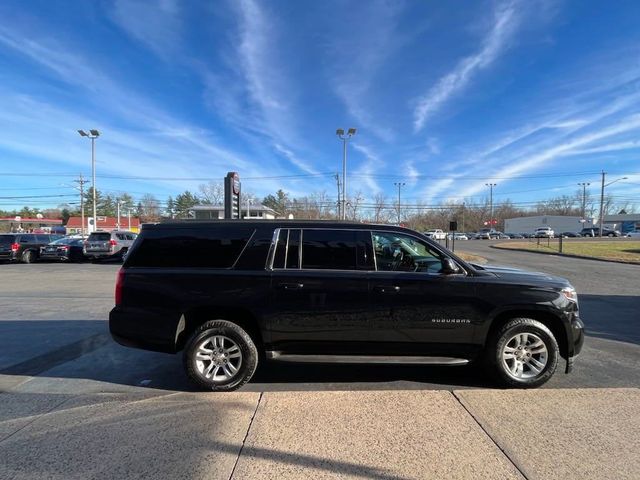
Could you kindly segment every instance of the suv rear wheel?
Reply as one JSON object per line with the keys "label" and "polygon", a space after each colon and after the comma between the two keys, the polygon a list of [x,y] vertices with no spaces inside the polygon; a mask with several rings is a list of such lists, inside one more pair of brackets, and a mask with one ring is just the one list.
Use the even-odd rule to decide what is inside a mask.
{"label": "suv rear wheel", "polygon": [[232,391],[239,388],[250,380],[256,370],[258,362],[258,352],[254,342],[249,334],[235,323],[224,320],[212,320],[205,323],[196,330],[187,343],[183,356],[184,366],[187,374],[192,381],[204,389],[216,391]]}
{"label": "suv rear wheel", "polygon": [[35,253],[31,250],[26,250],[22,255],[22,261],[25,263],[29,264],[34,262],[36,258]]}
{"label": "suv rear wheel", "polygon": [[557,367],[559,355],[559,350],[557,342],[552,332],[543,324],[539,321],[527,318],[514,318],[505,324],[488,344],[486,352],[488,365],[501,384],[512,387],[527,388],[535,388],[547,382],[553,375]]}

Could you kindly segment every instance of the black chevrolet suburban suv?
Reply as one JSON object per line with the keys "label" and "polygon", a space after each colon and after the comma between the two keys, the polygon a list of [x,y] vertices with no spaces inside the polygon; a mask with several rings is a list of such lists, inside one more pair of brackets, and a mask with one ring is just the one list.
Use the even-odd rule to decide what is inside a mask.
{"label": "black chevrolet suburban suv", "polygon": [[191,221],[144,225],[117,276],[115,303],[109,317],[111,335],[121,345],[172,353],[182,350],[186,373],[198,386],[219,392],[237,389],[252,378],[260,359],[302,362],[392,363],[463,365],[476,360],[484,362],[504,386],[537,388],[553,375],[561,358],[565,359],[567,374],[584,341],[583,325],[579,317],[577,293],[567,280],[540,273],[470,264],[420,233],[396,226],[319,221],[235,221]]}

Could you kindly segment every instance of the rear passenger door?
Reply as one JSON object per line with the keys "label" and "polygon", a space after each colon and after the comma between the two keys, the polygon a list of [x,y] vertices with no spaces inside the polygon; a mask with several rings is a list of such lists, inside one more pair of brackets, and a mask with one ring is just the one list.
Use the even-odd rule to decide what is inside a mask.
{"label": "rear passenger door", "polygon": [[368,312],[369,293],[367,271],[373,269],[373,256],[368,232],[356,230],[316,229],[312,228],[277,230],[277,242],[272,257],[271,287],[272,297],[268,326],[274,350],[293,353],[322,354],[356,353],[366,348],[369,327]]}

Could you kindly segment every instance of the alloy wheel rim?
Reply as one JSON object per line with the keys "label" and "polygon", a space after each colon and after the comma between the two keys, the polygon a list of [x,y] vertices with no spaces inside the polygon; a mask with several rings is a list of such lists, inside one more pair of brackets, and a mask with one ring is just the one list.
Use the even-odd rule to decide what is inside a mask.
{"label": "alloy wheel rim", "polygon": [[213,335],[203,340],[198,344],[195,355],[196,368],[206,379],[217,383],[229,381],[236,376],[241,367],[243,359],[241,350],[236,342],[224,335]]}
{"label": "alloy wheel rim", "polygon": [[501,354],[503,365],[507,373],[512,377],[518,380],[523,380],[535,378],[542,374],[548,362],[548,350],[546,345],[542,339],[537,335],[532,333],[519,333],[512,336],[506,343]]}

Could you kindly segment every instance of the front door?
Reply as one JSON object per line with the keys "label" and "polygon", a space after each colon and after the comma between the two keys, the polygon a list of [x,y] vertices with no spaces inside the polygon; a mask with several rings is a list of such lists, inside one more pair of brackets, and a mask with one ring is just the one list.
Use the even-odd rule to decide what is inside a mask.
{"label": "front door", "polygon": [[365,240],[369,232],[354,230],[316,229],[280,229],[273,261],[271,285],[272,297],[272,308],[268,320],[272,349],[292,353],[338,354],[358,352],[368,339],[369,321],[368,317],[369,297],[367,271],[372,269],[373,261],[370,243]]}
{"label": "front door", "polygon": [[459,355],[473,349],[471,345],[475,326],[481,318],[480,307],[473,281],[465,273],[447,274],[441,272],[444,254],[419,237],[404,233],[388,231],[373,231],[372,235],[376,261],[376,271],[369,274],[372,291],[371,310],[372,329],[370,334],[372,343],[380,354],[405,355],[437,355],[448,356]]}

